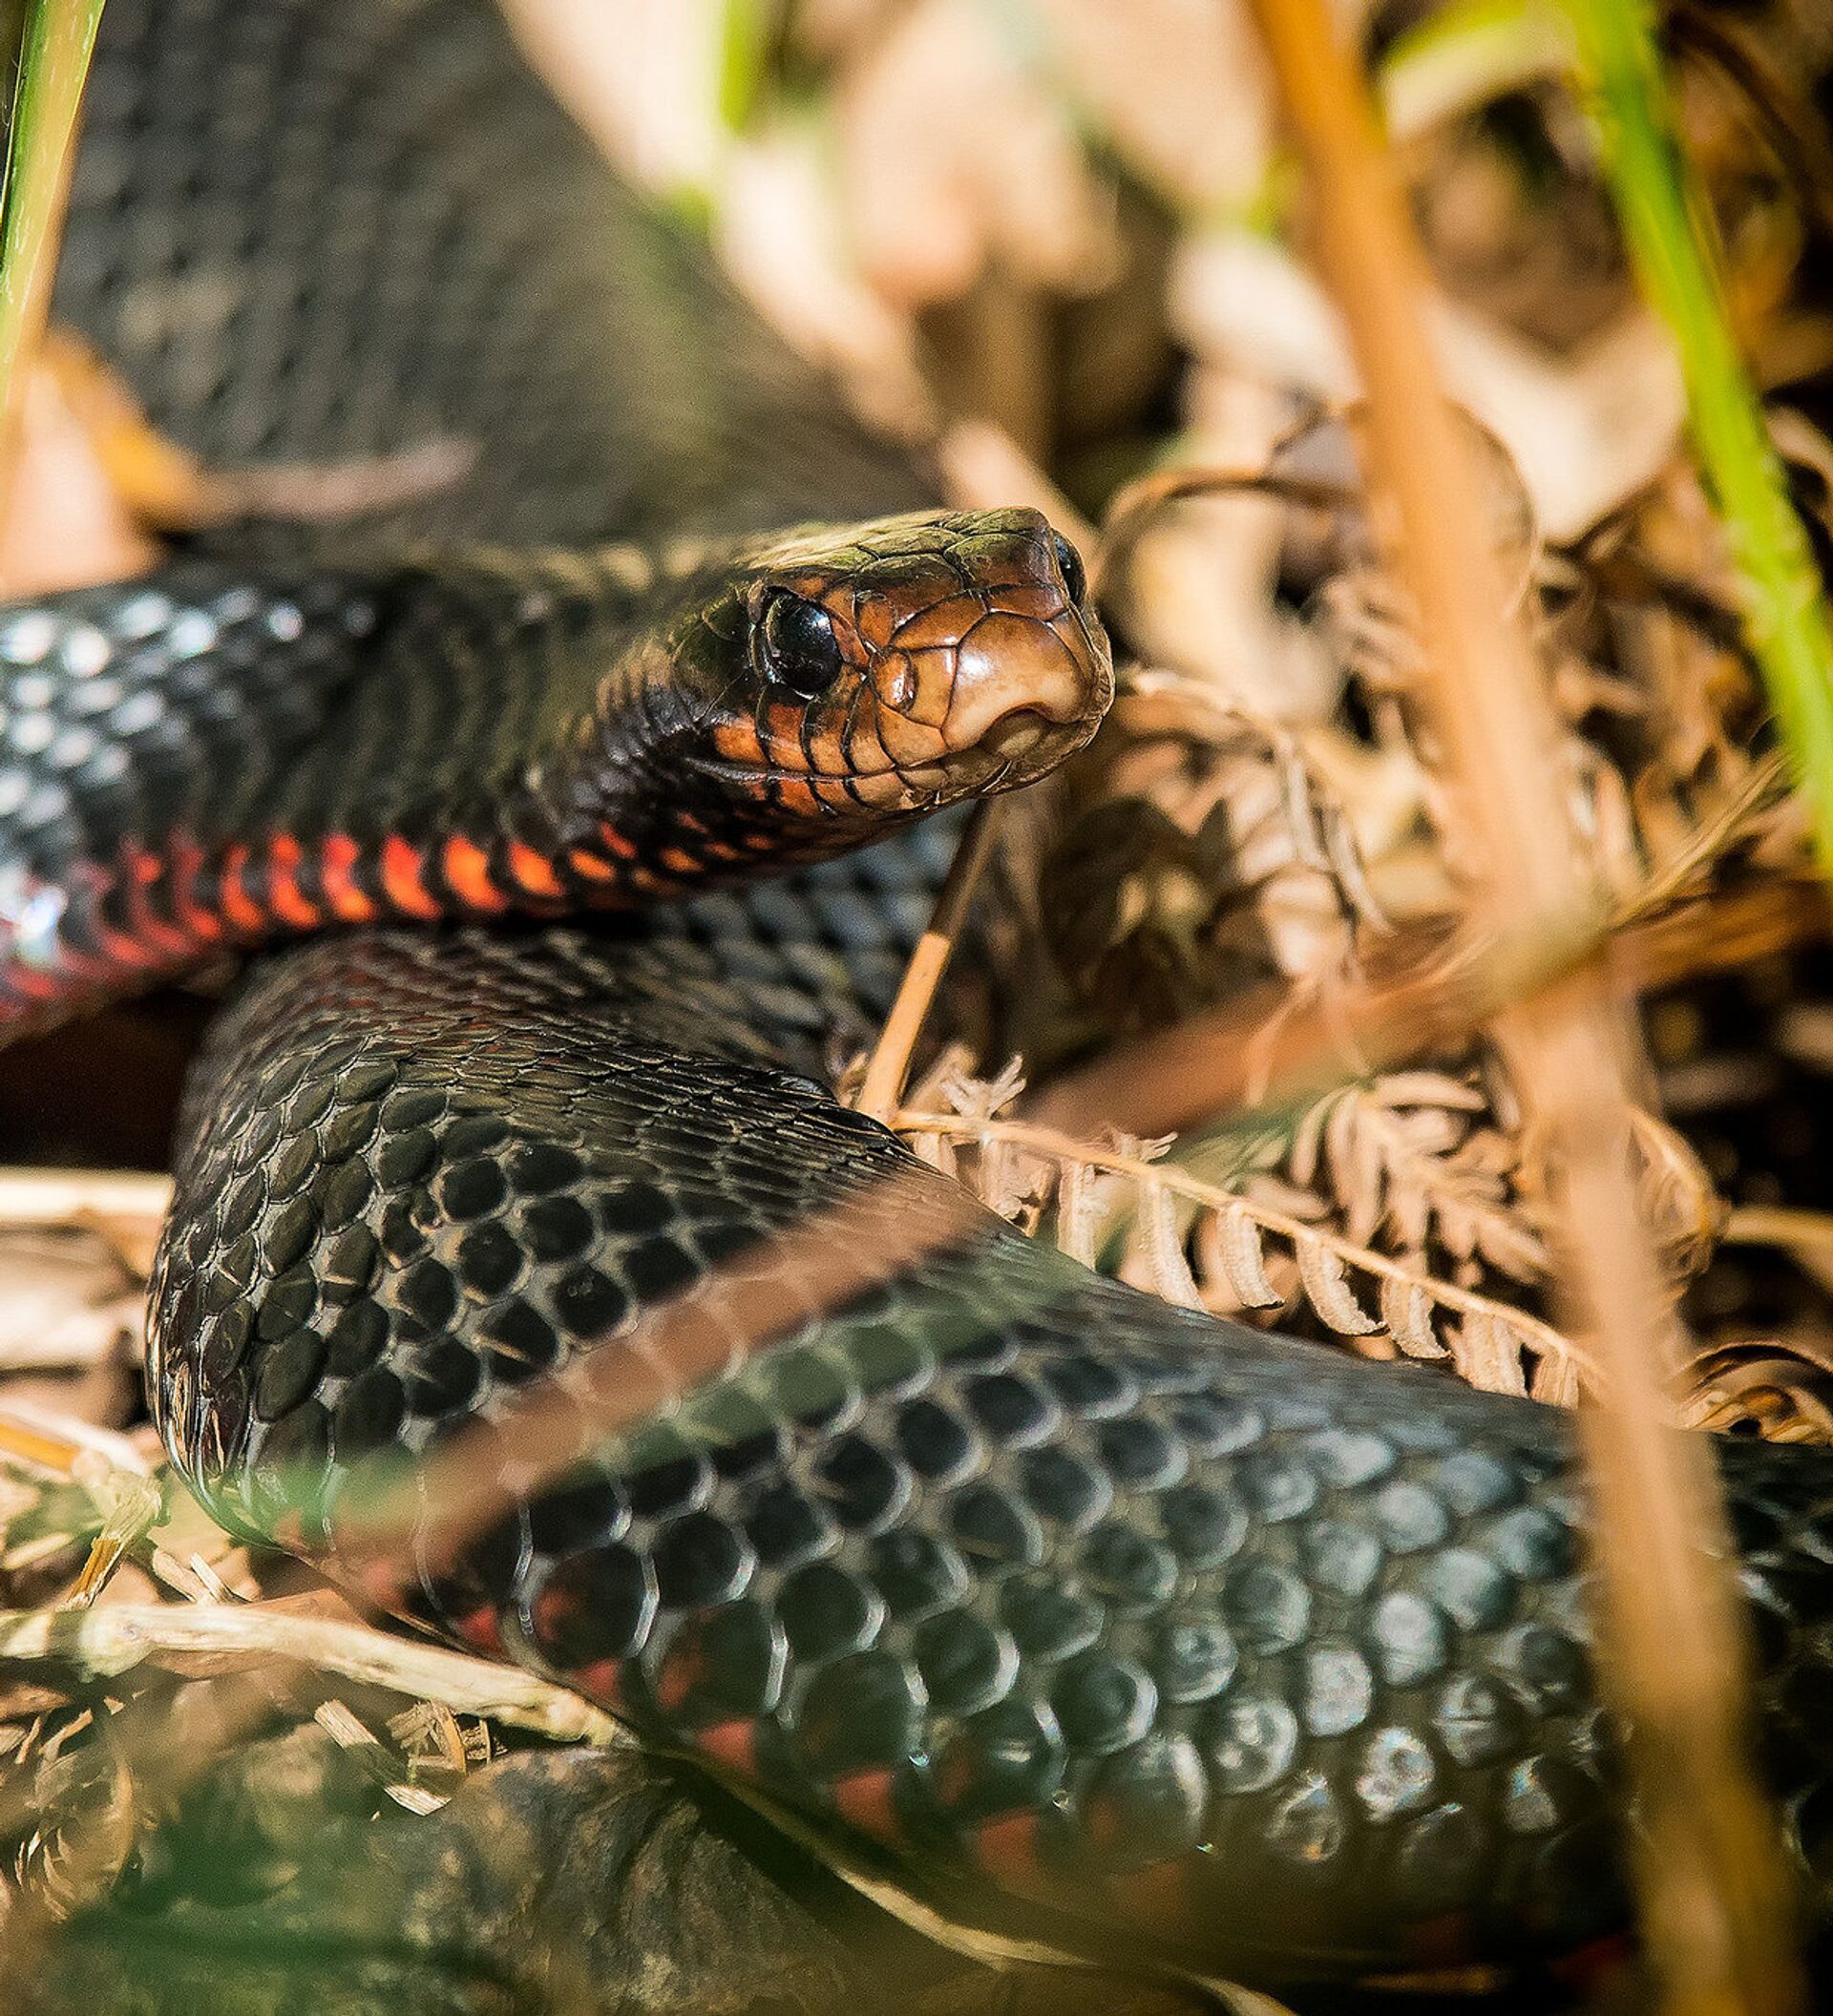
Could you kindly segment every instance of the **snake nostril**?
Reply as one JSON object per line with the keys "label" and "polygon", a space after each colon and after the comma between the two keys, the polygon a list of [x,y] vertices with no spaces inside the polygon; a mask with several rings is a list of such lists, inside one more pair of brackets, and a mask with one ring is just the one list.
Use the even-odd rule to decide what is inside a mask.
{"label": "snake nostril", "polygon": [[1049,737],[1055,724],[1036,708],[1020,706],[992,724],[980,738],[981,746],[999,757],[1010,757],[1026,753],[1036,748]]}

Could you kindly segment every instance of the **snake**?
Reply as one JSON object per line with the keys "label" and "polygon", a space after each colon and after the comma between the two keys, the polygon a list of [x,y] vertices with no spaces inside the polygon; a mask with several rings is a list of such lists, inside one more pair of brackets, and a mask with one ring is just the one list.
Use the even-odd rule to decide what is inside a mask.
{"label": "snake", "polygon": [[[148,1400],[177,1474],[230,1529],[325,1562],[405,1621],[589,1695],[656,1752],[687,1761],[942,1939],[1252,1983],[1380,1979],[1458,1965],[1565,1966],[1623,1933],[1635,1821],[1620,1727],[1600,1684],[1588,1486],[1563,1413],[1166,1304],[1020,1233],[832,1091],[830,1060],[878,1024],[930,911],[966,801],[1032,783],[1088,742],[1112,693],[1112,658],[1076,551],[1034,510],[950,511],[923,453],[875,434],[725,283],[694,221],[634,196],[535,74],[486,0],[108,0],[90,79],[51,312],[221,497],[135,578],[11,600],[0,612],[0,1028],[8,1040],[237,954],[245,972],[192,1067],[148,1311]],[[1758,1657],[1751,1708],[1802,1899],[1822,1910],[1833,1870],[1833,1469],[1825,1453],[1725,1439],[1717,1450]]]}

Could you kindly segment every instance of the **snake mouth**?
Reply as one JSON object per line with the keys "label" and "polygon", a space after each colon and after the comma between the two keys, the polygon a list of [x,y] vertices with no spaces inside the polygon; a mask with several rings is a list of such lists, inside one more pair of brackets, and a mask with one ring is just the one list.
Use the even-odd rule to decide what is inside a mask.
{"label": "snake mouth", "polygon": [[823,765],[784,763],[740,757],[701,757],[697,765],[706,774],[735,788],[756,789],[775,785],[802,785],[822,793],[822,803],[832,805],[824,790],[843,792],[861,810],[879,814],[934,809],[960,798],[1022,788],[1041,780],[1089,742],[1103,715],[1098,711],[1063,722],[1037,706],[1014,706],[980,732],[969,746],[916,761]]}
{"label": "snake mouth", "polygon": [[936,772],[945,773],[951,787],[961,793],[1020,788],[1041,780],[1088,743],[1100,723],[1101,713],[1080,712],[1067,720],[1030,704],[1014,706],[980,731],[970,746],[945,757],[934,766],[902,766],[899,772],[909,781],[928,785]]}

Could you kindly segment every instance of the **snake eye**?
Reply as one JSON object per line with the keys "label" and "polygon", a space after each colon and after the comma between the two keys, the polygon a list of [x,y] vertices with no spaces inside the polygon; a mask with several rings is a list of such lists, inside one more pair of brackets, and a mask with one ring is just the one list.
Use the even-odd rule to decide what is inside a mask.
{"label": "snake eye", "polygon": [[1067,596],[1072,605],[1079,608],[1083,604],[1087,587],[1085,569],[1077,552],[1062,535],[1053,531],[1051,536],[1055,556]]}
{"label": "snake eye", "polygon": [[842,669],[842,654],[830,616],[822,608],[786,590],[771,595],[758,628],[764,668],[768,676],[805,699],[815,699],[832,683]]}

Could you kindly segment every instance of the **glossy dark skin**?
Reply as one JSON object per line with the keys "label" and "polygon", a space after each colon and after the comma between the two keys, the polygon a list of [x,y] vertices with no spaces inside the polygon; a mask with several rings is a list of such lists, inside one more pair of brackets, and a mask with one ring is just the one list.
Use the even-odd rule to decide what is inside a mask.
{"label": "glossy dark skin", "polygon": [[[817,1082],[836,1032],[852,1041],[882,1012],[947,850],[918,827],[889,847],[618,923],[344,932],[270,960],[217,1033],[193,1088],[153,1309],[152,1396],[179,1469],[227,1520],[329,1552],[462,1641],[558,1673],[944,1916],[1051,1945],[1267,1981],[1558,1957],[1625,1924],[1616,1747],[1596,1704],[1583,1503],[1563,1418],[1170,1310],[1024,1242]],[[20,613],[13,707],[65,707],[75,682],[106,680],[150,637],[219,700],[210,730],[166,730],[199,801],[250,847],[317,820],[286,879],[322,854],[336,794],[366,779],[364,801],[430,807],[485,855],[474,888],[515,909],[513,843],[553,867],[580,789],[754,837],[756,868],[813,850],[810,831],[856,841],[936,788],[923,767],[944,755],[963,791],[1015,780],[1074,741],[1099,708],[1105,664],[1063,551],[1026,517],[951,533],[980,551],[945,579],[907,524],[759,559],[782,528],[905,513],[926,500],[920,472],[845,424],[832,397],[719,290],[695,250],[632,206],[523,74],[482,8],[110,0],[59,307],[125,374],[157,420],[219,465],[377,456],[460,432],[472,474],[368,526],[243,528],[212,536],[213,593],[248,587],[241,629],[180,627],[177,602],[141,633],[124,590],[89,605],[74,667],[69,605]],[[1764,1657],[1758,1705],[1809,1900],[1819,1902],[1833,1613],[1833,1474],[1823,1457],[1728,1448],[1724,1466]],[[602,619],[628,643],[629,602],[589,583],[578,607],[503,619],[554,588],[536,549],[665,534],[738,542],[643,633],[656,714],[542,713],[556,664]],[[443,1527],[378,1559],[366,1488],[404,1457],[458,1450],[483,1488],[522,1407],[545,1433],[538,1477],[455,1552]],[[410,536],[426,593],[419,712],[387,697],[387,624],[343,623],[360,571]],[[288,639],[261,624],[277,564],[337,639],[318,676],[280,677]],[[758,666],[812,659],[859,704],[828,712]],[[236,304],[201,333],[166,334],[203,272]],[[475,863],[441,854],[431,908],[495,915],[463,895]],[[645,829],[630,871],[667,882],[680,835]],[[311,696],[374,709],[373,740],[330,733]],[[30,871],[73,889],[95,857],[80,841]],[[147,229],[124,229],[121,186],[166,192]],[[474,731],[509,750],[526,800],[498,788]],[[478,616],[458,544],[495,543]],[[250,135],[306,130],[327,143],[247,158]],[[507,807],[487,841],[453,808]]]}
{"label": "glossy dark skin", "polygon": [[755,875],[761,863],[819,860],[969,795],[1024,785],[1087,740],[1112,694],[1106,637],[1068,585],[1081,564],[1035,512],[913,515],[692,548],[684,556],[626,547],[520,554],[441,546],[355,568],[330,549],[284,570],[188,562],[134,584],[53,597],[0,624],[11,741],[0,793],[0,1029],[28,1029],[88,1000],[183,970],[210,953],[337,924],[620,909]]}

